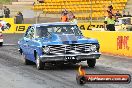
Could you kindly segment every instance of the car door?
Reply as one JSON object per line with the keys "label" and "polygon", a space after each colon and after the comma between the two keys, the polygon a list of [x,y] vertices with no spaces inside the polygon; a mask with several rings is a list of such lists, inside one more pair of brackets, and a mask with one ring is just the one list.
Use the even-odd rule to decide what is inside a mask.
{"label": "car door", "polygon": [[23,52],[27,59],[28,51],[27,53],[28,48],[28,44],[27,43],[29,40],[28,35],[29,37],[29,33],[31,26],[29,26],[26,32],[23,37],[20,41],[19,43],[21,48]]}
{"label": "car door", "polygon": [[34,51],[36,47],[35,46],[35,27],[31,27],[29,37],[28,36],[29,39],[27,43],[28,44],[28,48],[27,53],[28,51],[28,56],[29,60],[34,61]]}
{"label": "car door", "polygon": [[34,36],[34,27],[32,25],[30,28],[29,26],[27,33],[25,35],[23,40],[24,40],[23,44],[24,50],[24,54],[25,54],[27,59],[32,60],[31,56],[30,52],[31,54],[32,47],[31,49],[32,41],[32,40]]}

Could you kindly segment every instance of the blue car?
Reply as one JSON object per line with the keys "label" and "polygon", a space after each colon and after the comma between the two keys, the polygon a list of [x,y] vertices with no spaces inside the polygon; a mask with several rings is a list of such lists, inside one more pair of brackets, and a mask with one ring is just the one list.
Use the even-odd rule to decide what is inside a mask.
{"label": "blue car", "polygon": [[38,70],[43,69],[45,65],[45,63],[54,63],[52,64],[67,63],[74,64],[78,63],[82,61],[87,61],[88,66],[90,67],[94,67],[96,63],[96,59],[100,59],[99,58],[101,54],[99,51],[100,46],[98,41],[95,39],[89,38],[85,38],[82,34],[79,28],[76,24],[68,22],[55,22],[51,23],[47,23],[35,24],[31,26],[29,26],[26,32],[23,37],[23,38],[18,41],[19,49],[20,54],[23,56],[23,60],[25,64],[30,64],[31,62],[35,62]]}

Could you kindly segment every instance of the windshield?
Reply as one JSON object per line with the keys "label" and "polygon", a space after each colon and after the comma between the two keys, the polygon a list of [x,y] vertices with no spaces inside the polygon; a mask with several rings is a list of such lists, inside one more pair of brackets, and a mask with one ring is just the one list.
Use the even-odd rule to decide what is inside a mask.
{"label": "windshield", "polygon": [[39,37],[48,37],[52,34],[50,33],[63,34],[74,34],[76,36],[81,36],[82,34],[77,25],[56,25],[52,26],[41,26],[37,27],[37,31],[36,29],[37,35]]}

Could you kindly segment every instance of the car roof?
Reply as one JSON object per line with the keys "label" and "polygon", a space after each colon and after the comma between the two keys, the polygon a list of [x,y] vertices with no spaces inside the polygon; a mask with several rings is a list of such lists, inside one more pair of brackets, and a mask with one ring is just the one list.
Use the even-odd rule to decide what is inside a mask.
{"label": "car roof", "polygon": [[31,26],[44,26],[57,25],[77,25],[75,23],[67,22],[52,22],[50,23],[44,23],[34,24]]}

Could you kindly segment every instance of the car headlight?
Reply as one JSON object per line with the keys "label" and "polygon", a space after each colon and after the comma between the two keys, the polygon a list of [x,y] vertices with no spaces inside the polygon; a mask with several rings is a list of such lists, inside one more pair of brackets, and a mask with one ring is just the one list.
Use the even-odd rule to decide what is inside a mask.
{"label": "car headlight", "polygon": [[91,45],[91,49],[92,51],[96,51],[97,50],[97,46],[95,45]]}
{"label": "car headlight", "polygon": [[50,52],[50,48],[46,46],[43,48],[43,52],[46,54],[49,54]]}

